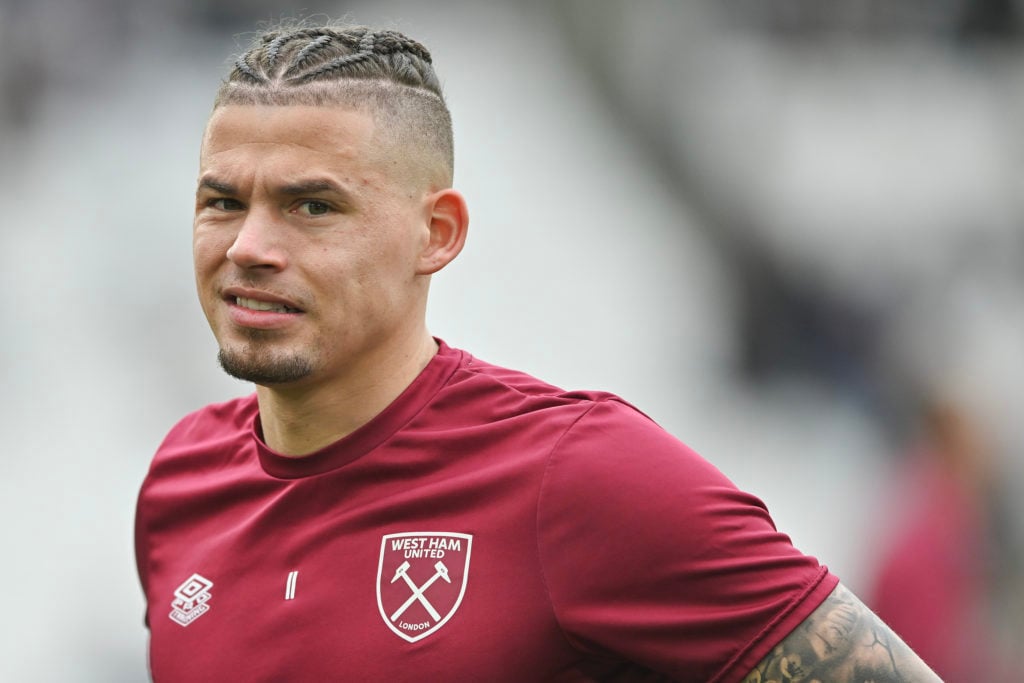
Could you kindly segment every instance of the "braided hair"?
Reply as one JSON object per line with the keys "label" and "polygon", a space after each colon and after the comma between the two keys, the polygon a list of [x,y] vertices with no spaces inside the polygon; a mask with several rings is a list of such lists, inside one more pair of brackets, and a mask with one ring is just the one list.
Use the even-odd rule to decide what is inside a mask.
{"label": "braided hair", "polygon": [[218,90],[214,108],[231,104],[293,105],[340,105],[369,111],[410,142],[439,154],[449,176],[453,165],[451,119],[429,51],[420,43],[394,30],[376,30],[362,26],[300,26],[271,28],[256,36],[245,53],[238,56],[229,75]]}

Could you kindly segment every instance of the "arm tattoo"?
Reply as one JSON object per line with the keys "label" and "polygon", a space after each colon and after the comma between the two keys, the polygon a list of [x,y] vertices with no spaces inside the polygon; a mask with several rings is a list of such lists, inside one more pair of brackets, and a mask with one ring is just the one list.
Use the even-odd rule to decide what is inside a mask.
{"label": "arm tattoo", "polygon": [[819,607],[786,638],[744,679],[743,683],[921,683],[942,683],[940,679],[882,621],[869,610],[848,590],[840,584]]}

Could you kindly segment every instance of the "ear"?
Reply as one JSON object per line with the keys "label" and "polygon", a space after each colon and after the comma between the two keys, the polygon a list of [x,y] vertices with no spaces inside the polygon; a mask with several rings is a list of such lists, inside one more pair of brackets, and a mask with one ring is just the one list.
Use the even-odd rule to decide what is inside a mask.
{"label": "ear", "polygon": [[417,274],[428,275],[437,272],[449,263],[461,252],[467,236],[469,219],[467,206],[462,194],[450,187],[437,192],[427,198],[429,238],[419,258]]}

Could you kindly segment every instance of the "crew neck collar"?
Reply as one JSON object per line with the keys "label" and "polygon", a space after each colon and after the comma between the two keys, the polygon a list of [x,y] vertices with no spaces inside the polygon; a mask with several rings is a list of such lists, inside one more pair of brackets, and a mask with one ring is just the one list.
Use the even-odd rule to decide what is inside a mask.
{"label": "crew neck collar", "polygon": [[378,415],[360,428],[339,440],[309,455],[296,457],[287,456],[273,450],[263,440],[261,423],[258,413],[252,425],[252,436],[257,448],[260,465],[266,473],[277,478],[294,479],[321,474],[347,465],[382,444],[417,414],[447,382],[458,366],[463,353],[449,347],[441,339],[436,339],[439,349],[427,365],[406,389]]}

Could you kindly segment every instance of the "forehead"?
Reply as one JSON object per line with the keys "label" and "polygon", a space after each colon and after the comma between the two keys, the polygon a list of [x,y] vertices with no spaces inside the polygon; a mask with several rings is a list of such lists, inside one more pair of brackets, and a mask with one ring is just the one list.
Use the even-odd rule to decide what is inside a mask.
{"label": "forehead", "polygon": [[201,166],[245,164],[279,162],[326,164],[352,162],[373,163],[379,161],[384,152],[384,146],[379,143],[374,119],[368,113],[340,106],[270,105],[231,105],[219,106],[211,116],[204,135],[201,153]]}

